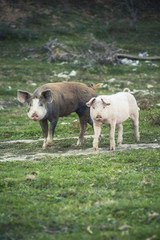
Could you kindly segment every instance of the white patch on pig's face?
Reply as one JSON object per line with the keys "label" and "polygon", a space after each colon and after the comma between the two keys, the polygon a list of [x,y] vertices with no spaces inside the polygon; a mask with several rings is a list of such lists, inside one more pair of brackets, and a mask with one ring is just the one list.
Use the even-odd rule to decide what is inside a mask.
{"label": "white patch on pig's face", "polygon": [[108,115],[109,107],[110,104],[105,104],[103,103],[101,98],[96,98],[96,99],[90,108],[90,114],[92,119],[95,120],[96,120],[97,116],[100,116],[102,121],[105,119],[106,119],[107,115]]}
{"label": "white patch on pig's face", "polygon": [[43,102],[38,98],[33,98],[28,104],[28,117],[33,120],[36,121],[42,120],[45,116],[47,112],[47,110]]}

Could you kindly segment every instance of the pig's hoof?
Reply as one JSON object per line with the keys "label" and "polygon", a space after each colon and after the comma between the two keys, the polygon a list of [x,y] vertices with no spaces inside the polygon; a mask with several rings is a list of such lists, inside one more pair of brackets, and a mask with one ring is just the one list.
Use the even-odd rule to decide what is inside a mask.
{"label": "pig's hoof", "polygon": [[77,144],[77,146],[81,146],[82,143],[83,142],[78,139]]}
{"label": "pig's hoof", "polygon": [[42,149],[45,150],[47,149],[47,145],[46,144],[42,146]]}
{"label": "pig's hoof", "polygon": [[94,147],[92,148],[96,151],[98,151],[98,147]]}
{"label": "pig's hoof", "polygon": [[114,151],[115,150],[115,146],[110,146],[110,150],[112,151],[113,150]]}
{"label": "pig's hoof", "polygon": [[52,141],[48,141],[47,144],[47,146],[51,146],[52,145]]}
{"label": "pig's hoof", "polygon": [[140,137],[137,137],[136,141],[139,142],[140,141]]}

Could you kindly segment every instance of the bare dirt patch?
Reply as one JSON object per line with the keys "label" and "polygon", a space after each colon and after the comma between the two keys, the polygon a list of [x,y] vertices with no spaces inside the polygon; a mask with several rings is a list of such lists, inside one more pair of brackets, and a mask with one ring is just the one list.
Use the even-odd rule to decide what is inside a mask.
{"label": "bare dirt patch", "polygon": [[[67,151],[59,151],[55,153],[48,153],[44,152],[31,154],[19,154],[11,152],[9,152],[2,156],[0,156],[0,160],[1,162],[10,161],[35,161],[50,157],[51,158],[62,156],[82,155],[97,154],[108,154],[113,153],[108,149],[110,148],[99,148],[99,150],[98,151],[94,151],[93,148],[88,148],[86,149],[71,149]],[[119,152],[131,150],[144,149],[160,149],[160,144],[154,143],[150,143],[148,144],[123,144],[117,147],[115,151],[113,152]],[[43,139],[38,139],[40,140],[21,140],[9,141],[3,142],[3,144],[7,143],[11,144],[16,143],[29,143],[36,142],[41,140]],[[57,140],[62,140],[62,138],[58,139],[59,138],[54,138]],[[90,138],[92,136],[88,135],[90,136],[86,136],[86,138]]]}

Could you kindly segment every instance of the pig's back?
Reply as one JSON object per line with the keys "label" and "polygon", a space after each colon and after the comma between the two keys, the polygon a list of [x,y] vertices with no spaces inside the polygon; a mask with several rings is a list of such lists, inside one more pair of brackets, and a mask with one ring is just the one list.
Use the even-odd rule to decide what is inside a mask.
{"label": "pig's back", "polygon": [[121,92],[116,94],[111,97],[114,104],[116,106],[118,118],[116,119],[119,119],[119,123],[120,122],[124,121],[130,117],[134,114],[137,114],[138,110],[138,108],[137,103],[133,95],[129,93],[125,92]]}
{"label": "pig's back", "polygon": [[133,95],[129,93],[123,92],[121,92],[116,94],[103,96],[103,98],[107,101],[105,102],[111,103],[111,108],[115,115],[116,115],[117,123],[120,123],[128,119],[131,115],[132,114],[136,111],[137,111],[137,106],[136,101]]}
{"label": "pig's back", "polygon": [[67,98],[72,98],[73,96],[74,100],[76,98],[79,100],[83,101],[87,101],[91,98],[90,97],[96,96],[95,90],[82,83],[74,82],[63,82],[61,83],[48,83],[40,87],[34,92],[39,93],[40,93],[43,91],[48,90],[48,89],[52,91],[54,96],[58,97],[62,95]]}
{"label": "pig's back", "polygon": [[80,116],[81,115],[86,112],[87,105],[86,107],[86,102],[90,100],[92,97],[96,96],[95,90],[82,83],[72,82],[66,83],[49,83],[44,85],[36,90],[36,94],[46,90],[51,90],[53,94],[53,103],[50,104],[53,105],[54,103],[54,107],[56,106],[58,114],[60,117],[69,115],[69,114],[73,112],[77,112]]}

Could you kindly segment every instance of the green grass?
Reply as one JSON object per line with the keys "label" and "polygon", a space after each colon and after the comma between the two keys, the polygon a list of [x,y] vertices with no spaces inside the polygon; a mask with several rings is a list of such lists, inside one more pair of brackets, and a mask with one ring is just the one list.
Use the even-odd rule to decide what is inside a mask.
{"label": "green grass", "polygon": [[[112,153],[107,157],[105,154],[98,155],[66,157],[50,158],[42,161],[34,162],[19,162],[1,163],[1,196],[0,194],[1,208],[0,229],[2,239],[10,239],[14,237],[17,239],[117,239],[145,239],[155,234],[158,240],[160,236],[159,228],[160,220],[158,213],[160,212],[159,199],[159,159],[160,153],[156,150],[136,150],[133,155],[132,151],[118,154]],[[126,229],[120,228],[127,225]]]}
{"label": "green grass", "polygon": [[[160,225],[159,185],[160,153],[158,149],[133,150],[122,152],[112,152],[108,154],[95,154],[76,156],[43,157],[30,161],[37,153],[61,153],[70,150],[88,149],[92,147],[92,138],[86,139],[81,147],[76,146],[77,137],[79,133],[79,123],[73,121],[79,119],[75,113],[67,117],[59,119],[55,134],[54,144],[46,150],[42,150],[42,141],[35,141],[31,143],[5,143],[5,141],[31,139],[37,140],[42,137],[42,132],[38,123],[30,120],[27,116],[27,109],[17,102],[17,89],[33,92],[39,86],[48,82],[66,81],[66,79],[58,78],[57,74],[65,71],[69,73],[74,69],[77,75],[67,80],[87,83],[104,83],[103,87],[97,90],[97,94],[111,94],[121,91],[128,86],[134,93],[140,108],[140,130],[141,138],[140,143],[160,143],[160,109],[157,104],[160,103],[160,62],[140,62],[138,66],[120,65],[92,64],[88,66],[90,59],[79,58],[77,63],[73,60],[66,62],[62,65],[60,61],[56,61],[49,64],[47,60],[49,56],[43,45],[56,38],[65,45],[72,52],[79,55],[86,52],[92,43],[92,35],[99,41],[112,45],[117,49],[121,48],[123,52],[137,55],[141,52],[147,51],[150,56],[160,55],[159,34],[159,22],[155,19],[150,18],[149,22],[142,18],[138,22],[139,33],[135,33],[126,20],[120,18],[118,26],[116,17],[106,24],[104,10],[97,8],[92,9],[93,17],[89,12],[57,5],[47,13],[33,11],[33,16],[24,21],[24,30],[17,22],[16,33],[0,24],[0,36],[7,30],[6,38],[0,41],[0,172],[0,240],[48,240],[52,239],[65,240],[90,240],[115,240],[160,239],[159,223]],[[131,120],[127,120],[124,124],[124,144],[135,144]],[[99,147],[109,149],[109,126],[102,126],[102,136]],[[2,162],[1,160],[12,156],[18,160],[26,156],[27,161]],[[89,125],[86,134],[90,135],[94,132]],[[39,33],[36,39],[34,33]],[[70,123],[65,126],[61,123]],[[139,93],[134,90],[141,90]]]}

